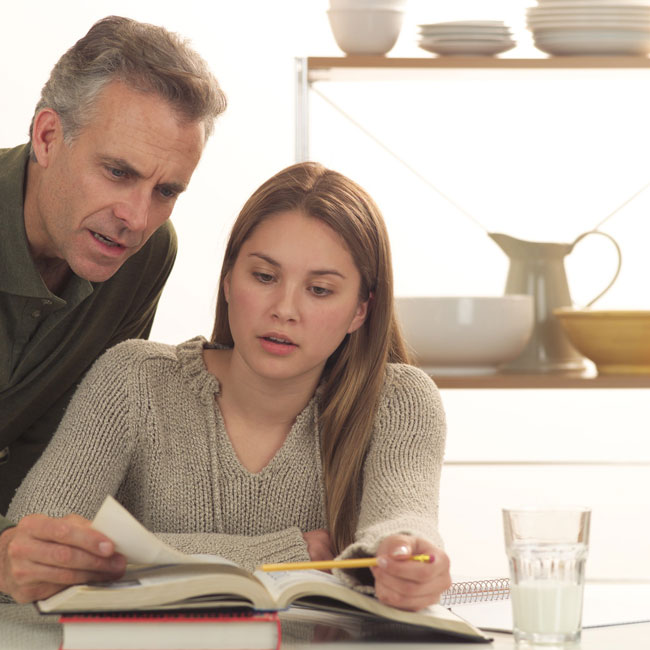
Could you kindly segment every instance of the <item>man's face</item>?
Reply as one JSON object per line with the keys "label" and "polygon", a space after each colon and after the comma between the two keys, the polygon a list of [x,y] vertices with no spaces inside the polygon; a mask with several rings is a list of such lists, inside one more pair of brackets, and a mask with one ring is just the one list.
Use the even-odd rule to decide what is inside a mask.
{"label": "man's face", "polygon": [[205,129],[201,123],[181,123],[167,103],[156,95],[139,93],[118,82],[111,82],[97,99],[92,119],[69,146],[64,142],[58,115],[52,111],[44,116],[42,144],[36,137],[35,150],[40,167],[32,205],[26,200],[25,221],[30,246],[35,259],[64,260],[76,274],[90,281],[101,282],[111,277],[127,259],[141,248],[157,228],[169,218],[178,195],[186,188],[202,153]]}

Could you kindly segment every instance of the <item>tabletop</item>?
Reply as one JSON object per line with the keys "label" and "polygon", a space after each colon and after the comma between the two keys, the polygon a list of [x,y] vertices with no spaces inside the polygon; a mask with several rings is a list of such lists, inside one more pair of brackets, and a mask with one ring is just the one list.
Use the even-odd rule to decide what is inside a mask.
{"label": "tabletop", "polygon": [[[282,615],[282,650],[305,650],[316,645],[325,650],[359,650],[360,646],[372,650],[385,650],[389,648],[401,648],[411,650],[421,650],[435,648],[439,650],[476,650],[483,647],[495,650],[515,650],[516,646],[512,634],[500,633],[489,633],[493,640],[491,644],[468,643],[442,637],[432,642],[415,642],[391,641],[388,645],[385,638],[370,638],[366,635],[358,635],[348,627],[313,622],[308,619],[301,620],[288,613]],[[32,605],[1,604],[0,609],[0,649],[5,650],[59,650],[62,638],[62,629],[55,615],[41,616]],[[616,647],[628,650],[646,650],[650,645],[650,622],[585,629],[580,646],[573,646],[571,650],[611,650]]]}

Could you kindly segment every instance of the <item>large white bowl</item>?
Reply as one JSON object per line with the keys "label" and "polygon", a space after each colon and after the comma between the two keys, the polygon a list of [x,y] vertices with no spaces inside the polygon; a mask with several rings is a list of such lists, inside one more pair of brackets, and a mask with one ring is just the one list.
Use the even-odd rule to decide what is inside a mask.
{"label": "large white bowl", "polygon": [[346,54],[376,55],[386,54],[395,45],[401,29],[403,20],[403,11],[395,9],[332,9],[327,12],[333,34],[337,44]]}
{"label": "large white bowl", "polygon": [[650,53],[650,33],[645,35],[622,31],[594,32],[575,32],[565,31],[561,33],[538,35],[534,33],[534,41],[536,48],[550,55],[560,56],[583,55],[629,55],[644,56]]}
{"label": "large white bowl", "polygon": [[459,297],[396,297],[396,310],[405,338],[415,357],[416,363],[432,375],[490,374],[496,372],[501,365],[515,359],[524,349],[532,333],[534,325],[534,312],[532,295],[512,295],[499,296]]}

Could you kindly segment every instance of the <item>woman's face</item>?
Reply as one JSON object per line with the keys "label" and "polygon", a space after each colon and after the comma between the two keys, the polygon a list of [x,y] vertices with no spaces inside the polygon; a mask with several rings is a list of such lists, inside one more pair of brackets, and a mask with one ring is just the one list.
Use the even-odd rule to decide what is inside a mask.
{"label": "woman's face", "polygon": [[225,296],[229,306],[229,321],[234,343],[233,360],[241,361],[257,375],[275,379],[303,379],[313,383],[318,381],[328,357],[335,351],[345,336],[359,328],[365,320],[368,303],[359,299],[361,278],[351,255],[340,236],[320,220],[305,216],[301,211],[290,211],[276,214],[264,220],[244,243],[224,284]]}

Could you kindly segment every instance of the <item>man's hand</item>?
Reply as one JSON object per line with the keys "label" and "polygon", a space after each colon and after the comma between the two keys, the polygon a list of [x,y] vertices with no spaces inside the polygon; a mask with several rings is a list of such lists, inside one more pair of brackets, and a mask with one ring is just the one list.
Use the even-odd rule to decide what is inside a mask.
{"label": "man's hand", "polygon": [[324,529],[319,529],[303,533],[303,538],[307,544],[307,548],[311,561],[326,561],[334,558],[330,536],[328,531]]}
{"label": "man's hand", "polygon": [[[405,535],[394,535],[383,539],[377,550],[378,566],[371,569],[375,579],[375,594],[380,601],[397,608],[414,611],[418,610],[438,602],[443,591],[450,588],[449,559],[443,550],[436,547],[425,540]],[[410,556],[420,554],[429,555],[433,560],[429,563],[410,560]]]}
{"label": "man's hand", "polygon": [[126,562],[123,556],[115,552],[114,544],[104,535],[90,528],[90,521],[77,515],[68,515],[62,518],[53,518],[42,515],[30,515],[22,519],[16,527],[7,529],[0,534],[0,591],[7,593],[20,603],[46,598],[70,585],[96,581],[107,581],[117,579],[124,573]]}

